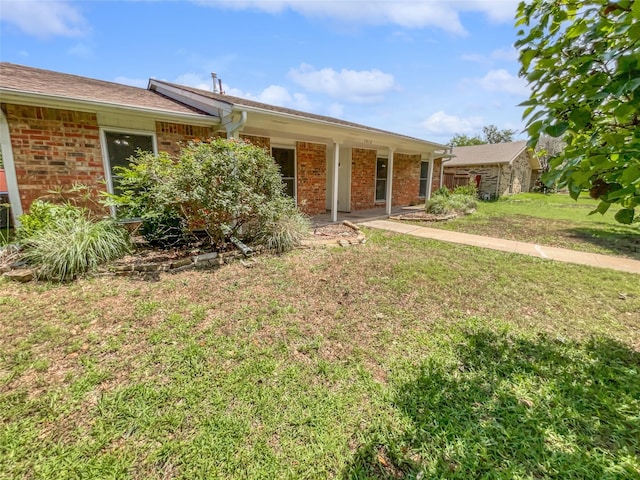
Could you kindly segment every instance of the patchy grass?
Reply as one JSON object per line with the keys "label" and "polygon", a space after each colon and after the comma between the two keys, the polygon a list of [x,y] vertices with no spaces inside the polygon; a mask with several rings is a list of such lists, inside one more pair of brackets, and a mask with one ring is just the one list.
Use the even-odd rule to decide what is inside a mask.
{"label": "patchy grass", "polygon": [[88,279],[65,285],[1,283],[0,294],[0,413],[0,478],[417,478],[476,478],[484,475],[494,478],[640,478],[640,331],[636,320],[640,311],[640,283],[633,274],[594,269],[368,230],[368,244],[358,248],[305,250],[281,257],[262,257],[253,269],[236,264],[217,270],[164,275],[156,282],[119,278]]}
{"label": "patchy grass", "polygon": [[604,215],[597,214],[588,215],[599,203],[591,199],[580,197],[578,203],[565,194],[548,195],[528,193],[504,197],[494,202],[479,202],[476,213],[446,222],[439,222],[429,226],[451,230],[567,248],[578,250],[640,259],[640,232],[638,225],[627,226],[617,223],[613,217],[617,208],[613,207]]}

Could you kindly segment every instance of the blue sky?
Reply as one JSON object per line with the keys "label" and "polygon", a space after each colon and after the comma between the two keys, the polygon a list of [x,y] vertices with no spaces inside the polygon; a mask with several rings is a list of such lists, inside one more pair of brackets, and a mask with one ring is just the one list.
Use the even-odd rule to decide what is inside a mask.
{"label": "blue sky", "polygon": [[517,0],[466,0],[374,1],[260,0],[126,1],[0,0],[0,60],[144,87],[151,77],[211,90],[211,72],[217,72],[227,93],[273,104],[336,117],[437,142],[447,142],[454,133],[477,134],[487,123],[522,131],[520,103],[528,97],[528,86],[517,76],[519,66],[513,44],[516,39],[514,19]]}

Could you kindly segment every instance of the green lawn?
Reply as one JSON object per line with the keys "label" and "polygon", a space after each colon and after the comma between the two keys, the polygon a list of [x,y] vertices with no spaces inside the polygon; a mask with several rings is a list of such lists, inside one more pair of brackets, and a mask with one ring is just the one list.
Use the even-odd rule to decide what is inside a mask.
{"label": "green lawn", "polygon": [[159,281],[116,277],[88,279],[62,285],[0,283],[0,478],[76,479],[81,478],[191,479],[334,478],[640,478],[640,283],[637,276],[368,230],[368,243],[355,248],[300,250],[283,257],[260,257],[253,269],[236,264],[213,271],[193,271],[161,276]]}
{"label": "green lawn", "polygon": [[566,194],[557,194],[547,195],[535,193],[528,193],[502,197],[496,202],[479,202],[477,211],[473,215],[462,217],[446,222],[440,222],[428,225],[433,227],[529,242],[578,250],[640,259],[640,224],[629,226],[622,225],[615,221],[614,216],[618,208],[613,206],[605,215],[596,214],[588,215],[599,203],[591,198],[581,196],[577,202],[572,199]]}

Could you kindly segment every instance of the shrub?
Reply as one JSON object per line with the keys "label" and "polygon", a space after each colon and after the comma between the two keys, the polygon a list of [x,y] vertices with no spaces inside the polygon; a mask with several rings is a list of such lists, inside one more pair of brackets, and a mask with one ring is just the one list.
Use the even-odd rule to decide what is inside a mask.
{"label": "shrub", "polygon": [[426,212],[438,215],[445,215],[452,214],[457,212],[467,214],[472,212],[476,208],[477,204],[476,199],[469,195],[452,193],[448,196],[438,195],[433,196],[426,205]]}
{"label": "shrub", "polygon": [[65,281],[70,280],[77,276],[96,269],[101,264],[119,258],[130,251],[130,245],[128,233],[111,219],[96,221],[83,214],[75,215],[59,215],[48,221],[46,225],[38,230],[26,239],[23,244],[24,254],[23,258],[31,265],[36,266],[36,276],[41,279],[56,281]]}
{"label": "shrub", "polygon": [[[146,237],[167,246],[181,234],[183,239],[205,237],[213,246],[222,246],[230,237],[267,242],[273,246],[281,242],[274,239],[278,236],[285,246],[285,236],[297,237],[298,226],[304,223],[295,217],[299,214],[291,199],[285,195],[279,170],[272,157],[261,148],[236,140],[214,139],[207,142],[189,142],[174,159],[165,153],[158,155],[139,152],[130,165],[118,169],[120,195],[110,195],[110,203],[115,205],[120,217],[141,217]],[[287,224],[292,231],[285,235]],[[286,221],[285,216],[293,217]]]}
{"label": "shrub", "polygon": [[440,196],[447,197],[451,194],[450,193],[449,189],[445,186],[443,185],[434,192],[432,196]]}
{"label": "shrub", "polygon": [[466,185],[462,185],[455,187],[455,188],[452,193],[455,194],[468,195],[475,198],[478,194],[476,186],[472,184],[468,184]]}
{"label": "shrub", "polygon": [[283,253],[292,250],[295,246],[299,245],[302,239],[309,233],[311,225],[308,218],[301,213],[295,206],[293,199],[286,197],[282,197],[269,205],[258,226],[255,238],[256,242],[263,245],[268,249],[273,250],[278,253]]}
{"label": "shrub", "polygon": [[39,200],[35,200],[31,205],[28,214],[22,214],[19,218],[21,224],[17,231],[18,238],[22,241],[28,240],[41,231],[53,227],[59,218],[78,218],[87,214],[87,210],[68,204],[55,204],[50,202]]}

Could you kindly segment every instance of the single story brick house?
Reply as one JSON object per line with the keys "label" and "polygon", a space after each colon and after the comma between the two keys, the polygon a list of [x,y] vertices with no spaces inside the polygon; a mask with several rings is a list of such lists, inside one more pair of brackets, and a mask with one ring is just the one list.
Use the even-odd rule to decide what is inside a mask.
{"label": "single story brick house", "polygon": [[530,191],[533,186],[541,168],[540,162],[531,149],[527,147],[527,141],[512,142],[459,147],[453,147],[453,158],[444,160],[442,182],[449,187],[465,183],[472,183],[478,186],[479,194],[486,198],[496,198],[500,196]]}
{"label": "single story brick house", "polygon": [[117,180],[112,173],[113,166],[127,164],[127,160],[137,148],[157,152],[178,153],[180,142],[214,137],[241,138],[268,149],[280,167],[287,192],[294,197],[302,210],[311,215],[330,212],[333,221],[337,220],[338,213],[384,206],[389,214],[392,207],[424,201],[439,184],[440,165],[447,152],[443,145],[337,119],[255,102],[249,100],[151,79],[147,89],[2,62],[0,66],[0,139],[14,221],[37,198],[46,194],[49,189],[79,182],[93,187],[97,191],[112,191]]}

